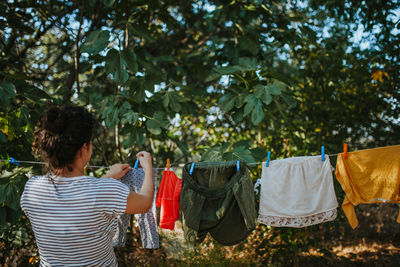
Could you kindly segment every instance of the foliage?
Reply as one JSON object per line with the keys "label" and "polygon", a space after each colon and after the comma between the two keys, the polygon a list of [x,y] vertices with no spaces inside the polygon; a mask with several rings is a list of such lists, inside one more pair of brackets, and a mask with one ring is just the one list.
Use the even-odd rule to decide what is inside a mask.
{"label": "foliage", "polygon": [[[341,151],[343,142],[349,142],[349,150],[400,143],[399,112],[399,47],[397,43],[400,25],[398,15],[400,4],[395,1],[356,0],[268,1],[242,0],[188,1],[156,0],[22,1],[0,2],[0,159],[34,160],[31,147],[35,125],[48,102],[62,104],[71,102],[87,106],[101,122],[94,144],[93,165],[106,165],[123,160],[131,163],[135,151],[148,150],[154,154],[154,165],[163,166],[167,157],[174,163],[203,160],[226,160],[239,159],[249,162],[265,160],[268,149],[272,152],[271,159],[300,155],[318,154],[322,143],[330,154]],[[11,225],[26,225],[16,223],[21,215],[18,200],[27,177],[39,172],[40,167],[19,167],[2,162],[0,172],[0,220],[2,232],[12,237]],[[290,253],[298,251],[302,239],[295,233],[276,231],[267,244],[287,238]],[[299,230],[300,237],[308,232]]]}

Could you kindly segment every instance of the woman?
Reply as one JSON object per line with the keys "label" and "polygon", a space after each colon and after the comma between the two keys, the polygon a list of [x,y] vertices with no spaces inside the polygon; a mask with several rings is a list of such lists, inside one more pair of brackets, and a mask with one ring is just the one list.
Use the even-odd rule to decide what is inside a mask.
{"label": "woman", "polygon": [[35,135],[34,146],[47,163],[48,171],[47,175],[34,177],[28,180],[21,198],[21,207],[31,222],[39,252],[41,266],[116,266],[117,262],[112,245],[112,239],[117,227],[117,216],[126,213],[130,214],[147,212],[152,204],[154,190],[151,155],[147,152],[142,151],[136,155],[145,173],[143,185],[139,193],[131,192],[129,188],[118,180],[122,177],[132,168],[127,164],[116,164],[110,167],[109,172],[100,179],[84,175],[84,169],[91,157],[92,151],[92,140],[95,128],[95,119],[85,108],[76,106],[68,106],[62,107],[52,106],[41,117]]}

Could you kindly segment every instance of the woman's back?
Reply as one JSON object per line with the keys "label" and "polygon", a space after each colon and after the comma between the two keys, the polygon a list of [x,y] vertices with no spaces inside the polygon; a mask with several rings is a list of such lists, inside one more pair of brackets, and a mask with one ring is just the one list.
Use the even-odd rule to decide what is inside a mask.
{"label": "woman's back", "polygon": [[55,177],[39,176],[30,179],[27,183],[21,199],[21,207],[29,218],[35,235],[41,258],[41,265],[86,266],[116,266],[116,260],[112,246],[112,238],[116,229],[116,217],[125,212],[129,188],[117,180],[106,178],[100,179],[88,176],[70,177]]}

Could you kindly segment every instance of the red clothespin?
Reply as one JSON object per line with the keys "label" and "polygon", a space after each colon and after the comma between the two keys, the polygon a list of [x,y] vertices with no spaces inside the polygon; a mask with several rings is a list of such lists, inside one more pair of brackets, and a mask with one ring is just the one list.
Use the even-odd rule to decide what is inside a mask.
{"label": "red clothespin", "polygon": [[167,170],[169,174],[170,168],[170,160],[171,159],[167,158]]}
{"label": "red clothespin", "polygon": [[347,143],[344,143],[344,157],[346,160],[348,155],[347,154]]}

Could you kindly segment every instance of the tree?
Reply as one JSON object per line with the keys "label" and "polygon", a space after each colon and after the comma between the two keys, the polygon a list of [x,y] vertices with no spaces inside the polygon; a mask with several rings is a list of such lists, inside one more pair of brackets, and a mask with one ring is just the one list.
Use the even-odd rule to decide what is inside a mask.
{"label": "tree", "polygon": [[[400,6],[394,1],[265,1],[245,0],[223,1],[144,1],[140,0],[32,1],[3,1],[0,5],[0,126],[0,158],[6,160],[12,157],[23,160],[35,160],[30,149],[35,125],[47,102],[62,104],[71,102],[84,105],[97,114],[101,127],[94,143],[93,164],[106,165],[116,161],[131,161],[132,148],[151,150],[155,156],[154,165],[163,166],[167,157],[173,162],[184,162],[202,160],[241,160],[255,162],[265,159],[268,149],[272,151],[272,158],[319,153],[320,147],[324,143],[328,153],[340,152],[344,141],[349,142],[351,148],[373,147],[399,143],[399,52],[398,39],[399,19],[395,12]],[[21,194],[28,170],[2,162],[0,185],[1,199],[0,215],[2,226],[7,222],[15,223],[20,216],[17,194]],[[358,29],[363,29],[364,36],[361,43],[353,38]]]}

